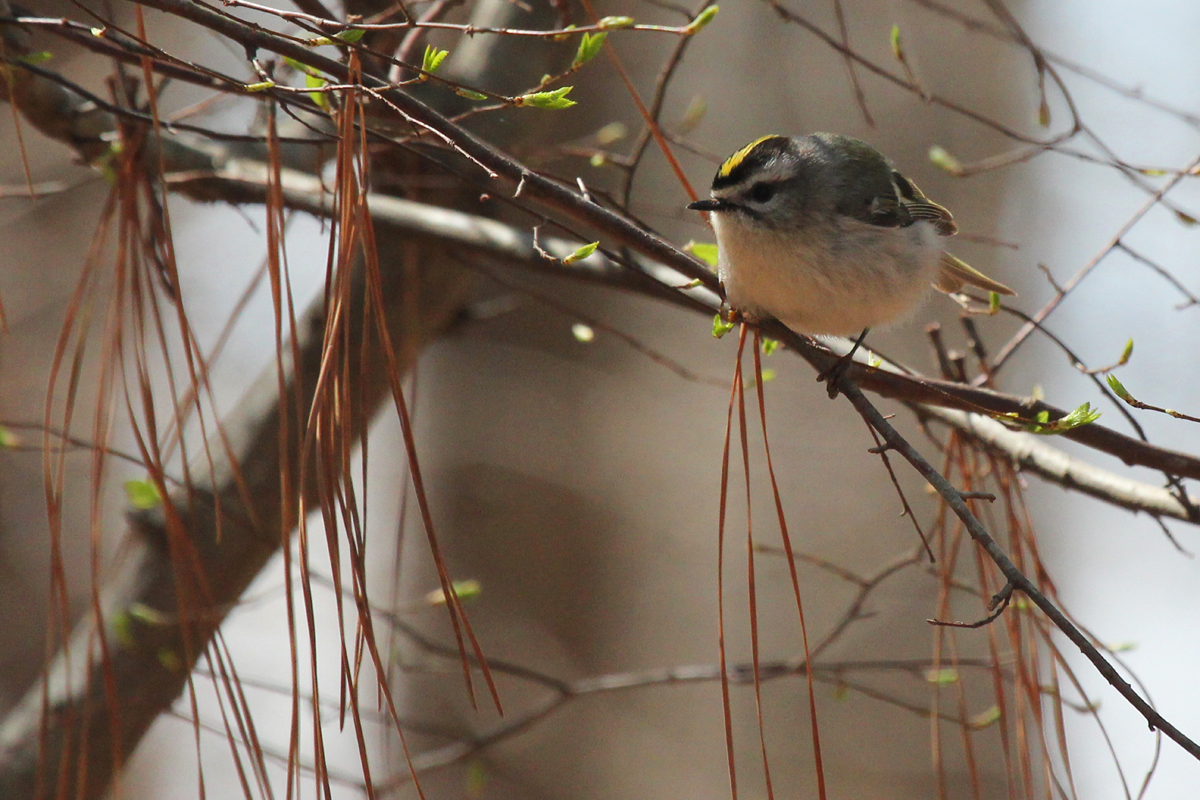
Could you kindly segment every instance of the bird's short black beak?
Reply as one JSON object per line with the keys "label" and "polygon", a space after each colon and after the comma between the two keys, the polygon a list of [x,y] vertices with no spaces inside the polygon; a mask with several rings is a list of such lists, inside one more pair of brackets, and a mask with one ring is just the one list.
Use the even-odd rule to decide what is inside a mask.
{"label": "bird's short black beak", "polygon": [[687,208],[691,210],[714,212],[728,210],[734,206],[727,201],[715,198],[709,198],[696,201],[689,204]]}

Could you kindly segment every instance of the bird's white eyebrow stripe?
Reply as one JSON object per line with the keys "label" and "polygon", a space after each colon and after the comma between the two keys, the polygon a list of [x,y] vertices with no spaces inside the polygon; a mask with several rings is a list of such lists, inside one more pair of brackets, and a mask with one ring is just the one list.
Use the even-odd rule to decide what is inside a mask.
{"label": "bird's white eyebrow stripe", "polygon": [[754,185],[761,182],[779,182],[794,177],[794,170],[789,169],[787,165],[775,160],[759,171],[747,175],[736,183],[723,186],[713,191],[722,196],[737,194]]}

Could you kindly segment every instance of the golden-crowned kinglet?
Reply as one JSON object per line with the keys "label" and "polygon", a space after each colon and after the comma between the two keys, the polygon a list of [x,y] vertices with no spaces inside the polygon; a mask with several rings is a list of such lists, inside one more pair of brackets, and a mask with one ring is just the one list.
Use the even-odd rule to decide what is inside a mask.
{"label": "golden-crowned kinglet", "polygon": [[944,251],[939,239],[958,230],[949,211],[930,200],[870,145],[845,135],[818,133],[800,137],[769,136],[757,139],[728,157],[713,178],[710,198],[689,204],[690,209],[713,212],[711,219],[718,243],[718,269],[729,306],[753,319],[773,317],[800,333],[849,335],[899,318],[919,304],[931,284],[945,292],[957,292],[966,284],[1008,296],[1015,293]]}

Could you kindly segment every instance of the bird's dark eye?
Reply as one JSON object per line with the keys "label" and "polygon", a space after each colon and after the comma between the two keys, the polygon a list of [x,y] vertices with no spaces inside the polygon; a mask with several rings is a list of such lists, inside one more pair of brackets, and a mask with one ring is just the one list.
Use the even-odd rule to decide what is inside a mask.
{"label": "bird's dark eye", "polygon": [[748,192],[749,199],[757,203],[765,203],[769,201],[775,193],[776,189],[774,185],[766,182],[760,182],[753,185]]}

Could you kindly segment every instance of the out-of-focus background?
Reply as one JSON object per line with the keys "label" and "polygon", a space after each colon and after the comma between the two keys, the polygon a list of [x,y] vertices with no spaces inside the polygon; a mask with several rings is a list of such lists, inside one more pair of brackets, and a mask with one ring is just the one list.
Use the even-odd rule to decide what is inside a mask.
{"label": "out-of-focus background", "polygon": [[[413,379],[418,447],[439,535],[455,578],[478,580],[482,591],[466,607],[486,653],[566,681],[676,667],[710,667],[717,662],[717,496],[735,336],[713,340],[708,320],[643,298],[509,270],[499,273],[556,303],[481,278],[492,312],[464,323],[424,351]],[[1197,69],[1200,6],[1180,0],[1144,4],[1067,0],[1006,5],[1035,44],[1054,56],[1086,130],[1062,149],[968,177],[953,177],[928,156],[935,145],[967,164],[1016,149],[1018,142],[858,68],[868,125],[841,54],[761,2],[728,3],[691,44],[667,92],[662,119],[675,126],[703,101],[706,111],[677,152],[691,183],[703,193],[720,158],[761,134],[841,131],[871,141],[960,222],[956,254],[1019,291],[1016,306],[1032,314],[1055,295],[1041,265],[1061,284],[1097,255],[1166,179],[1154,171],[1180,169],[1200,154],[1200,126],[1169,109],[1200,115]],[[519,731],[421,778],[426,797],[728,797],[729,789],[719,683],[651,683],[577,697]],[[1069,612],[1121,655],[1166,717],[1195,737],[1199,732],[1196,530],[1169,522],[1178,549],[1154,522],[1029,478],[1025,494],[1047,567]],[[79,185],[39,199],[0,199],[0,287],[9,327],[0,340],[0,420],[40,422],[55,343],[109,186],[101,176],[72,163],[72,153],[0,114],[0,182],[60,180]],[[830,402],[803,361],[775,353],[766,394],[774,462],[796,549],[865,577],[915,549],[915,535],[861,420],[845,402]],[[1091,367],[1114,363],[1131,337],[1135,355],[1117,374],[1140,399],[1185,411],[1200,410],[1199,307],[1176,308],[1188,299],[1128,251],[1146,256],[1196,292],[1199,226],[1160,205],[1149,211],[1046,323]],[[895,25],[910,69],[927,90],[1031,137],[1070,126],[1070,109],[1049,85],[1049,129],[1039,126],[1038,71],[1028,51],[962,21],[997,23],[992,3],[846,2],[847,39],[854,51],[901,74],[890,39]],[[830,797],[929,797],[940,791],[927,717],[826,680],[815,687]],[[32,449],[0,453],[0,710],[14,703],[37,677],[44,654],[49,574],[41,455]],[[451,643],[443,609],[423,599],[438,586],[410,494],[396,416],[384,412],[371,430],[365,507],[372,597],[430,636]],[[1153,765],[1145,798],[1187,798],[1200,782],[1200,765],[1168,741],[1160,751],[1143,721],[1081,660],[1070,662],[1106,726],[1103,734],[1085,713],[1066,712],[1073,795],[1094,800],[1135,796]],[[265,255],[262,210],[177,202],[170,207],[186,306],[201,343],[213,343]],[[222,631],[250,700],[263,749],[287,755],[292,701],[281,559],[257,580]],[[153,727],[122,782],[125,798],[197,798],[200,769],[209,797],[241,792],[222,733],[196,732],[183,703]],[[542,115],[519,156],[597,187],[615,186],[612,171],[562,150],[596,146],[595,131],[617,120],[636,133],[638,113],[603,56],[581,71],[574,109]],[[919,568],[884,583],[824,657],[844,663],[929,657],[938,583]],[[417,751],[445,745],[463,730],[485,734],[507,723],[467,701],[458,664],[383,635],[394,663],[393,688],[405,714],[433,730],[409,734]],[[775,792],[815,797],[805,683],[794,675],[763,684],[766,740]],[[336,798],[362,796],[358,743],[338,721],[338,620],[329,586],[316,584],[316,625],[328,760]],[[1054,345],[1035,335],[998,379],[999,389],[1071,408],[1100,396]],[[230,408],[274,353],[269,295],[263,286],[251,297],[213,374],[218,406]],[[631,210],[674,242],[711,238],[653,145],[635,181]],[[763,661],[795,659],[801,651],[786,563],[767,553],[756,559]],[[1012,797],[998,740],[984,740],[970,764],[953,729],[942,731],[944,796]],[[909,322],[871,334],[870,345],[929,374],[937,373],[924,326],[940,320],[952,348],[965,348],[955,304],[936,295]],[[726,634],[732,661],[749,663],[743,502],[737,469],[731,482]],[[148,15],[156,44],[252,79],[241,52],[160,14]],[[842,617],[858,587],[805,563],[799,568],[810,636],[821,637]],[[288,227],[288,252],[299,298],[318,293],[326,266],[325,227],[299,214]],[[741,795],[765,796],[752,690],[733,688],[733,723]],[[646,98],[674,38],[614,33],[610,40]],[[93,550],[119,561],[121,540],[62,542],[78,611],[84,609]],[[1194,424],[1144,412],[1138,416],[1151,440],[1191,453],[1200,449]],[[102,94],[105,60],[56,47],[51,66]],[[507,719],[519,718],[550,696],[547,687],[501,677]],[[918,673],[872,676],[887,697],[927,705],[930,684]],[[756,454],[753,516],[760,541],[777,542],[766,472]],[[382,723],[371,727],[375,777],[406,772],[398,744]],[[124,479],[142,477],[135,466],[112,464],[105,513],[120,531]],[[251,104],[223,101],[205,115],[205,124],[233,129],[251,124]],[[929,523],[936,506],[905,465],[895,469],[921,523]],[[781,3],[838,38],[834,3]],[[985,341],[995,349],[1020,327],[1010,316],[978,319]],[[622,3],[601,12],[678,21],[655,3]],[[1182,211],[1200,216],[1200,196],[1189,177],[1168,195]],[[202,720],[220,725],[210,683],[195,681]],[[629,346],[617,331],[699,376],[689,379]],[[1128,469],[1114,459],[1056,440],[1068,452],[1119,472]],[[902,410],[882,403],[936,462],[937,453]],[[202,91],[181,86],[165,95],[173,110],[205,98]],[[68,480],[89,481],[90,454],[70,456]],[[68,500],[68,519],[86,520],[91,511],[86,492]],[[299,749],[311,757],[311,724],[301,716]],[[599,320],[592,341],[580,341],[571,326]],[[78,6],[48,3],[41,13],[79,16]],[[314,550],[313,570],[328,575],[324,544]],[[1109,165],[1114,158],[1144,170],[1134,179]],[[1125,431],[1115,410],[1101,404],[1104,422]],[[1162,481],[1148,470],[1127,470],[1145,482]],[[118,425],[114,445],[134,449]]]}

